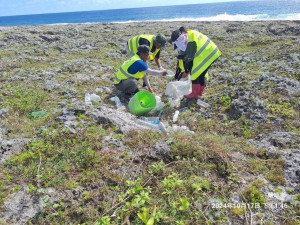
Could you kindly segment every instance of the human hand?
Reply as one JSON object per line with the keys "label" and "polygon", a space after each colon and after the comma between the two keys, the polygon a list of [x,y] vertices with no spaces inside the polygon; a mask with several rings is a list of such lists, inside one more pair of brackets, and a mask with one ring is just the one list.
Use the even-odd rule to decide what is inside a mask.
{"label": "human hand", "polygon": [[185,78],[190,74],[185,72],[182,74],[182,78]]}
{"label": "human hand", "polygon": [[162,76],[164,76],[168,73],[166,69],[164,69],[162,73]]}

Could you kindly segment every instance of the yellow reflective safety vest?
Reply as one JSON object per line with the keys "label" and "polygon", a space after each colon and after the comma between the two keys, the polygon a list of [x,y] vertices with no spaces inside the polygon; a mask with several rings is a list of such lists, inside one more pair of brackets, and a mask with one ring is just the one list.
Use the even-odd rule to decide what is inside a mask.
{"label": "yellow reflective safety vest", "polygon": [[[183,59],[179,59],[178,62],[178,66],[181,70],[181,72],[184,72],[185,70],[184,63]],[[206,81],[209,81],[209,76],[208,72],[206,72],[205,77]],[[197,77],[194,79],[195,80]]]}
{"label": "yellow reflective safety vest", "polygon": [[[149,48],[150,50],[151,51],[152,47],[153,47],[155,35],[147,35],[143,34],[145,35],[140,35],[136,36],[129,40],[128,41],[128,49],[132,54],[136,54],[138,52],[139,42],[140,38],[143,38],[148,40],[150,44]],[[160,49],[156,48],[156,49],[151,55],[151,52],[150,52],[149,56],[149,60],[153,60]]]}
{"label": "yellow reflective safety vest", "polygon": [[144,77],[145,73],[143,72],[138,72],[134,74],[129,73],[128,70],[130,66],[134,63],[139,60],[141,60],[140,56],[136,55],[135,55],[123,63],[119,70],[118,71],[116,75],[114,80],[114,84],[119,84],[121,80],[132,79],[139,79]]}
{"label": "yellow reflective safety vest", "polygon": [[196,79],[222,54],[221,53],[216,45],[206,36],[199,32],[192,30],[188,30],[187,32],[188,38],[188,42],[192,42],[195,41],[197,47],[195,55],[193,61],[193,66],[191,72],[191,80],[195,80]]}

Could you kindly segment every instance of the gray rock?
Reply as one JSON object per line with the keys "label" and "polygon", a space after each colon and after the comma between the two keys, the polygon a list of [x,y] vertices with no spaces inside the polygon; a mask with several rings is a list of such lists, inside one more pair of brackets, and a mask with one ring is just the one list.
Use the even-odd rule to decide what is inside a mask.
{"label": "gray rock", "polygon": [[157,142],[154,146],[152,146],[150,153],[150,157],[156,160],[161,160],[166,161],[170,160],[170,156],[171,148],[167,141],[159,141],[161,142]]}
{"label": "gray rock", "polygon": [[284,24],[280,21],[276,22],[274,22],[269,24],[268,27],[268,31],[273,34],[276,35],[295,35],[300,35],[300,26],[295,24]]}
{"label": "gray rock", "polygon": [[43,40],[47,41],[48,42],[53,42],[58,41],[61,39],[59,37],[55,36],[50,36],[40,35],[39,37]]}
{"label": "gray rock", "polygon": [[234,95],[239,97],[231,102],[231,107],[227,117],[230,119],[235,119],[235,120],[241,117],[242,116],[244,116],[252,121],[257,123],[264,122],[267,120],[267,111],[266,111],[264,102],[259,99],[253,94],[249,92],[245,92],[244,90],[237,90],[236,94]]}
{"label": "gray rock", "polygon": [[124,149],[127,147],[123,144],[122,140],[115,138],[111,137],[114,135],[110,135],[103,138],[103,143],[109,146],[113,146],[115,148],[120,148]]}
{"label": "gray rock", "polygon": [[76,96],[77,95],[77,91],[75,90],[73,90],[69,89],[69,90],[59,92],[59,94],[68,97],[66,98],[71,98]]}
{"label": "gray rock", "polygon": [[285,176],[286,180],[286,186],[290,187],[294,187],[296,192],[300,192],[299,184],[300,182],[300,150],[296,150],[298,151],[293,151],[285,152],[282,157],[284,160],[285,158],[286,163],[284,171]]}
{"label": "gray rock", "polygon": [[22,150],[23,147],[29,142],[34,140],[35,139],[27,138],[17,138],[19,139],[5,140],[0,140],[0,164],[2,164],[11,156]]}
{"label": "gray rock", "polygon": [[80,101],[76,101],[72,103],[72,112],[73,110],[75,114],[80,113],[85,113],[86,109],[85,103]]}
{"label": "gray rock", "polygon": [[9,112],[10,111],[6,108],[2,108],[0,111],[0,118],[2,118],[6,117]]}
{"label": "gray rock", "polygon": [[44,90],[48,91],[50,92],[59,88],[60,86],[61,85],[57,83],[56,80],[52,79],[53,80],[45,80],[44,86]]}
{"label": "gray rock", "polygon": [[92,118],[99,124],[103,124],[107,123],[112,124],[118,127],[122,133],[128,133],[132,130],[137,129],[144,129],[146,128],[137,124],[136,123],[137,117],[127,112],[120,111],[109,108],[105,106],[102,106],[97,109],[92,110],[94,111],[88,112],[86,114],[87,116]]}
{"label": "gray rock", "polygon": [[20,190],[16,193],[13,194],[11,198],[6,201],[5,201],[3,205],[4,209],[0,215],[0,218],[5,222],[11,224],[17,225],[21,225],[25,224],[28,220],[32,218],[38,213],[42,211],[43,207],[43,203],[42,199],[35,195],[32,195],[28,193],[28,189],[29,190],[27,186],[21,186]]}

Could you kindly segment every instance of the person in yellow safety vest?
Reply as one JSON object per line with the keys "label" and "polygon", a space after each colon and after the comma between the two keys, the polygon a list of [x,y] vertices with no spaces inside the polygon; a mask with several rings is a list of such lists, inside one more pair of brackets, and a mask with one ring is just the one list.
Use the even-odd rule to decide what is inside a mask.
{"label": "person in yellow safety vest", "polygon": [[117,89],[125,93],[125,95],[130,96],[135,93],[139,91],[138,86],[138,79],[142,78],[148,89],[151,93],[155,93],[154,92],[149,82],[147,75],[163,75],[163,76],[167,74],[167,70],[153,70],[148,67],[146,63],[149,57],[149,47],[145,45],[142,45],[138,47],[137,53],[129,59],[124,62],[116,74],[114,81],[114,84]]}
{"label": "person in yellow safety vest", "polygon": [[127,41],[127,58],[130,58],[137,53],[139,45],[145,45],[149,46],[150,52],[149,59],[151,60],[155,59],[156,64],[160,70],[163,70],[160,59],[160,51],[163,46],[164,48],[167,41],[166,37],[162,34],[158,34],[157,36],[153,35],[150,35],[142,34],[137,36],[136,36]]}
{"label": "person in yellow safety vest", "polygon": [[206,85],[205,82],[205,77],[212,63],[220,57],[221,53],[216,45],[206,36],[201,33],[194,30],[188,30],[183,27],[178,28],[180,29],[172,32],[169,42],[173,44],[174,49],[185,52],[185,57],[183,58],[185,71],[182,75],[183,78],[187,77],[190,73],[192,82],[192,93],[183,97],[187,98],[191,98],[196,99],[202,95]]}
{"label": "person in yellow safety vest", "polygon": [[[178,60],[177,62],[175,75],[173,80],[176,81],[176,80],[179,81],[182,77],[182,76],[185,71],[185,69],[188,65],[187,66],[187,61],[182,60],[186,57],[186,56],[185,52],[180,50],[178,50],[178,54],[177,58]],[[209,79],[208,71],[205,75],[205,85],[206,83]]]}

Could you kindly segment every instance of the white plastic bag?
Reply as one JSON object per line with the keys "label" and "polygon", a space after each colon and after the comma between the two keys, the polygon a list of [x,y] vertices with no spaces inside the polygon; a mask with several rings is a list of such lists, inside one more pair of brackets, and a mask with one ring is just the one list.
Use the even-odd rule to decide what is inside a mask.
{"label": "white plastic bag", "polygon": [[189,75],[187,78],[183,78],[179,81],[174,81],[170,82],[167,84],[165,94],[170,97],[175,99],[177,98],[181,98],[182,96],[190,94],[192,91],[192,83]]}
{"label": "white plastic bag", "polygon": [[91,101],[98,102],[100,101],[100,96],[97,95],[93,93],[93,94],[90,95],[90,97]]}
{"label": "white plastic bag", "polygon": [[85,105],[90,108],[94,108],[93,107],[91,100],[91,97],[89,93],[86,93],[85,96]]}
{"label": "white plastic bag", "polygon": [[121,111],[126,109],[127,108],[123,105],[118,97],[119,96],[115,96],[113,97],[112,98],[111,96],[110,101],[114,101],[116,105],[117,110],[121,110]]}
{"label": "white plastic bag", "polygon": [[161,100],[160,96],[155,95],[157,96],[155,96],[156,100],[156,107],[150,111],[150,115],[152,113],[158,112],[158,111],[162,110],[162,109],[165,105],[165,103],[161,101]]}

